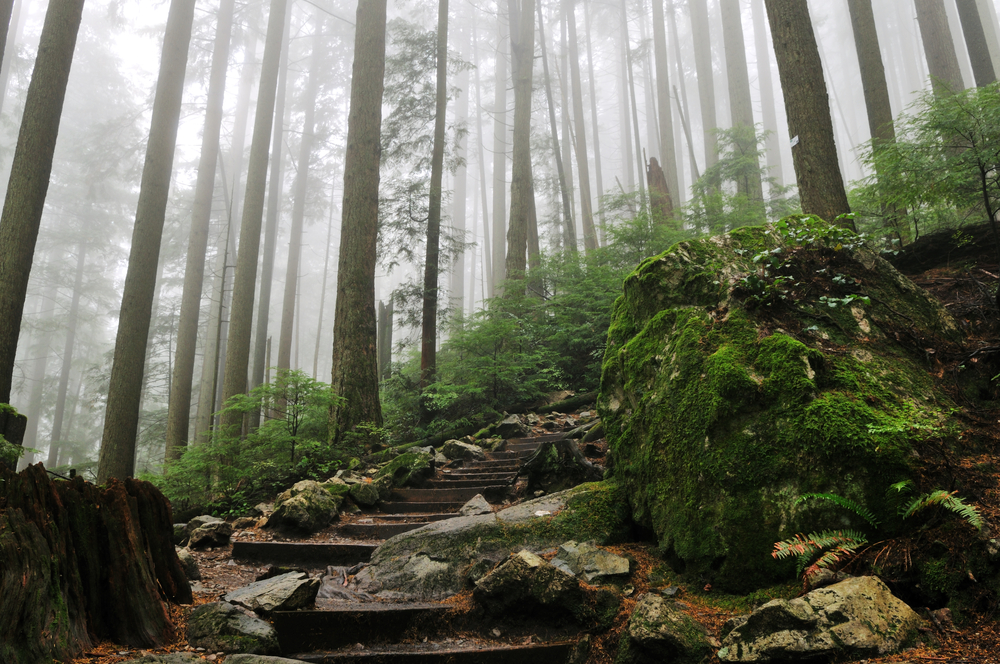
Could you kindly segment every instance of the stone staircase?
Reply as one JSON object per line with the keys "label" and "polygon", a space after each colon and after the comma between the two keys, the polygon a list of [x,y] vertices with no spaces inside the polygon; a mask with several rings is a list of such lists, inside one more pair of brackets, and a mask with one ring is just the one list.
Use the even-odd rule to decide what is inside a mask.
{"label": "stone staircase", "polygon": [[[566,661],[576,645],[576,639],[550,639],[544,642],[511,643],[491,635],[456,635],[445,615],[454,608],[447,604],[370,602],[354,602],[319,599],[316,610],[276,612],[272,615],[283,656],[318,664],[363,663],[398,664],[555,664]],[[501,502],[516,478],[521,464],[544,441],[557,439],[562,433],[508,440],[503,451],[490,453],[485,460],[464,463],[460,468],[439,469],[424,489],[399,488],[375,510],[336,529],[342,543],[235,542],[232,557],[254,563],[322,567],[330,565],[347,567],[368,561],[376,547],[385,539],[434,522],[459,516],[460,508],[478,493],[494,504]]]}

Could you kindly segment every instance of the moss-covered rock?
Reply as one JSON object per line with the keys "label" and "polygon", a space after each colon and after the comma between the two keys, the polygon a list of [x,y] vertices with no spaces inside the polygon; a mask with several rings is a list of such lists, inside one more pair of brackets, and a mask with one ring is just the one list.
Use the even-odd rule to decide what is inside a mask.
{"label": "moss-covered rock", "polygon": [[806,222],[788,220],[781,227],[740,228],[726,235],[680,243],[641,264],[625,281],[623,294],[616,302],[604,361],[599,409],[614,459],[614,477],[624,486],[636,521],[651,528],[676,569],[736,591],[767,585],[790,570],[770,559],[773,543],[805,528],[862,526],[849,515],[795,500],[806,492],[829,492],[846,496],[883,516],[888,485],[910,476],[924,440],[948,438],[954,405],[928,374],[925,350],[958,340],[958,327],[941,305],[867,248]]}
{"label": "moss-covered rock", "polygon": [[492,567],[513,552],[525,549],[536,553],[553,548],[570,539],[593,540],[599,545],[625,541],[631,535],[631,522],[624,493],[615,483],[602,482],[582,485],[566,491],[549,495],[494,513],[443,520],[391,538],[373,552],[371,564],[357,575],[356,582],[360,590],[390,598],[407,598],[438,599],[455,594],[486,574]]}
{"label": "moss-covered rock", "polygon": [[343,498],[333,494],[323,485],[311,480],[304,480],[297,483],[290,489],[279,495],[275,503],[275,510],[268,520],[268,526],[309,533],[323,529],[338,517],[338,509]]}
{"label": "moss-covered rock", "polygon": [[388,477],[394,486],[418,486],[424,481],[433,475],[433,456],[423,452],[408,452],[398,456],[380,469],[376,475],[377,478]]}

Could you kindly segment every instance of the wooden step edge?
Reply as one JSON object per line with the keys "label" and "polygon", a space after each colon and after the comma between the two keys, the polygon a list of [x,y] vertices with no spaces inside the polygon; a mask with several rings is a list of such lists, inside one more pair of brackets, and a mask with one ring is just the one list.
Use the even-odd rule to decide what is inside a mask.
{"label": "wooden step edge", "polygon": [[576,641],[529,644],[476,643],[456,644],[436,642],[359,647],[355,646],[332,651],[299,653],[284,656],[313,664],[348,664],[352,663],[407,664],[553,664],[566,661],[576,646]]}

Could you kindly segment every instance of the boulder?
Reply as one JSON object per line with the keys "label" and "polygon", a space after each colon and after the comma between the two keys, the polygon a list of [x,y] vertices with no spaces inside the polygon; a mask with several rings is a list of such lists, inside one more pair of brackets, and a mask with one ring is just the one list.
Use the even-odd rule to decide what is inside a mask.
{"label": "boulder", "polygon": [[173,526],[173,541],[176,546],[181,546],[188,537],[187,524],[185,523],[175,523]]}
{"label": "boulder", "polygon": [[890,484],[914,476],[918,456],[929,456],[937,438],[959,430],[956,404],[928,371],[928,349],[947,347],[962,339],[958,326],[940,303],[855,239],[821,222],[793,218],[771,226],[738,228],[725,235],[683,242],[644,262],[624,281],[623,292],[614,305],[604,360],[598,410],[614,461],[614,477],[625,487],[635,521],[651,530],[669,559],[676,560],[692,578],[703,577],[722,590],[744,592],[790,578],[795,563],[776,564],[770,555],[774,543],[796,534],[834,528],[866,529],[860,517],[821,501],[796,502],[803,493],[835,493],[867,507],[884,523],[896,514],[884,498]]}
{"label": "boulder", "polygon": [[188,541],[188,547],[193,549],[209,547],[224,546],[228,544],[233,531],[232,525],[224,521],[219,520],[206,523],[198,527],[191,531]]}
{"label": "boulder", "polygon": [[473,461],[485,459],[485,453],[483,449],[477,445],[463,442],[456,440],[450,440],[445,442],[442,448],[442,453],[448,460],[462,460]]}
{"label": "boulder", "polygon": [[283,529],[307,533],[317,532],[330,524],[338,515],[338,509],[341,498],[335,497],[316,481],[304,480],[295,484],[276,498],[274,511],[268,519],[268,526]]}
{"label": "boulder", "polygon": [[481,494],[478,494],[466,502],[460,510],[460,514],[464,516],[472,516],[492,513],[492,507]]}
{"label": "boulder", "polygon": [[629,620],[627,635],[621,647],[627,649],[629,656],[624,661],[643,662],[661,662],[666,661],[679,664],[695,664],[704,661],[711,652],[706,629],[681,610],[677,602],[655,593],[647,593],[640,598]]}
{"label": "boulder", "polygon": [[300,572],[290,572],[273,578],[256,582],[227,594],[222,598],[228,602],[239,605],[263,615],[276,611],[293,610],[309,606],[313,603],[321,584],[318,578],[308,578],[307,574]]}
{"label": "boulder", "polygon": [[505,417],[496,428],[496,432],[502,439],[520,438],[525,437],[531,434],[531,428],[523,421],[519,415],[513,414]]}
{"label": "boulder", "polygon": [[198,528],[206,524],[223,522],[224,520],[218,517],[211,515],[200,515],[202,516],[197,516],[189,520],[185,527],[186,535],[190,536],[191,533]]}
{"label": "boulder", "polygon": [[875,577],[856,577],[819,589],[793,600],[773,600],[753,611],[743,623],[736,626],[725,638],[718,654],[720,660],[732,662],[763,662],[814,659],[860,659],[890,655],[915,642],[923,621],[912,609],[892,594],[882,581]]}
{"label": "boulder", "polygon": [[511,555],[488,574],[475,583],[473,597],[490,615],[503,615],[515,607],[518,614],[524,616],[533,615],[551,618],[575,617],[583,604],[584,595],[579,583],[573,576],[559,569],[533,553],[526,550]]}
{"label": "boulder", "polygon": [[562,570],[581,578],[589,583],[615,577],[627,577],[630,571],[630,561],[625,558],[599,548],[588,542],[580,543],[569,541],[560,545],[556,558],[552,560],[552,564]]}
{"label": "boulder", "polygon": [[457,517],[432,523],[389,539],[373,552],[371,563],[355,577],[356,589],[385,598],[414,599],[440,599],[458,593],[514,550],[525,549],[538,554],[576,536],[604,544],[624,541],[632,534],[626,497],[617,484],[603,482],[582,485],[566,491],[552,494],[489,514]]}
{"label": "boulder", "polygon": [[191,554],[189,550],[185,548],[176,547],[178,558],[184,570],[186,578],[190,581],[200,580],[201,577],[197,562]]}
{"label": "boulder", "polygon": [[389,478],[393,486],[418,486],[433,475],[434,469],[434,458],[433,447],[427,448],[416,448],[422,450],[431,449],[430,453],[423,451],[402,453],[380,469],[376,475],[376,479],[385,477]]}
{"label": "boulder", "polygon": [[232,523],[234,530],[240,530],[252,528],[257,524],[259,520],[257,517],[247,516],[237,518]]}
{"label": "boulder", "polygon": [[374,506],[380,501],[380,493],[378,487],[372,482],[359,482],[351,485],[349,492],[350,496],[357,505],[362,506]]}
{"label": "boulder", "polygon": [[277,634],[273,626],[258,618],[248,615],[234,605],[224,602],[215,602],[198,606],[187,620],[188,644],[196,648],[204,648],[210,652],[271,654],[279,651]]}

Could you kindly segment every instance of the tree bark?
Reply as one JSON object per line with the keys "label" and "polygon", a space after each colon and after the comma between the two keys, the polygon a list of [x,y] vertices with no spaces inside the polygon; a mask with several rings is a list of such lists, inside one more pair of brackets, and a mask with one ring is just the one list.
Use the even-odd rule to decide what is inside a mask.
{"label": "tree bark", "polygon": [[[598,198],[604,195],[602,164],[599,135],[600,131],[600,125],[597,107],[597,99],[593,56],[590,8],[590,2],[584,2],[585,30],[585,37],[587,49],[589,84],[590,94],[591,120],[593,127],[593,134],[595,177]],[[598,211],[600,234],[600,241],[602,245],[606,243],[606,222],[603,209],[599,204]]]}
{"label": "tree bark", "polygon": [[752,15],[757,63],[758,82],[760,87],[763,127],[769,133],[766,139],[766,160],[769,177],[773,178],[779,186],[783,186],[782,161],[772,76],[769,42],[767,35],[766,18],[763,0],[751,0]]}
{"label": "tree bark", "polygon": [[933,90],[936,95],[950,94],[964,90],[964,85],[944,5],[942,0],[915,0],[917,17]]}
{"label": "tree bark", "polygon": [[390,299],[388,306],[379,301],[378,324],[378,374],[380,380],[387,380],[391,375],[392,340],[393,336],[393,303]]}
{"label": "tree bark", "polygon": [[976,0],[981,22],[989,50],[994,74],[1000,73],[1000,39],[998,41],[996,9],[992,0]]}
{"label": "tree bark", "polygon": [[0,64],[0,110],[2,110],[6,97],[11,68],[11,61],[14,56],[17,42],[21,37],[21,29],[23,25],[22,15],[27,13],[22,11],[25,0],[15,0],[12,7],[12,11],[7,23],[8,27],[5,36],[4,46],[0,51],[0,56],[3,60]]}
{"label": "tree bark", "polygon": [[507,217],[506,207],[507,119],[507,83],[508,79],[507,62],[510,31],[504,16],[506,12],[500,11],[497,18],[499,35],[496,54],[494,119],[492,212],[493,218],[492,249],[492,264],[493,270],[492,287],[488,296],[493,297],[505,277],[506,225],[504,221]]}
{"label": "tree bark", "polygon": [[598,238],[593,216],[593,205],[591,191],[586,132],[586,123],[584,115],[582,96],[582,84],[579,63],[578,42],[574,6],[575,0],[564,0],[568,28],[569,68],[567,73],[571,80],[577,164],[579,180],[581,207],[581,219],[584,236],[585,251],[592,251],[599,246]]}
{"label": "tree bark", "polygon": [[645,209],[645,187],[644,183],[645,161],[641,145],[637,106],[635,92],[632,56],[628,26],[626,3],[622,0],[621,5],[622,29],[626,59],[627,76],[634,137],[635,153],[635,158],[637,162],[638,186],[640,194],[641,206]]}
{"label": "tree bark", "polygon": [[[247,391],[255,284],[259,256],[269,151],[284,29],[287,13],[287,0],[272,0],[268,22],[248,170],[233,290],[223,385],[223,404],[232,397]],[[244,416],[238,413],[226,413],[219,419],[223,435],[240,435]]]}
{"label": "tree bark", "polygon": [[[452,227],[457,238],[462,242],[466,242],[467,224],[468,170],[467,166],[468,154],[468,136],[459,136],[456,151],[459,163],[454,180],[454,194],[452,206]],[[464,301],[467,252],[463,248],[455,256],[450,269],[449,304],[453,318],[462,318],[465,310]],[[461,72],[456,85],[460,91],[454,120],[459,127],[468,125],[470,90],[470,75],[467,69]],[[461,54],[463,59],[468,59],[469,55],[468,40],[472,37],[467,33],[460,32]]]}
{"label": "tree bark", "polygon": [[[481,94],[482,87],[479,72],[479,67],[475,67],[475,73],[477,117],[476,121],[477,135],[477,144],[480,179],[480,192],[482,203],[483,225],[483,277],[485,296],[491,296],[494,291],[491,243],[487,189],[486,162],[484,140],[482,127],[483,123],[482,110],[483,108]],[[473,60],[479,63],[477,43],[474,39],[473,46]]]}
{"label": "tree bark", "polygon": [[656,76],[656,86],[660,135],[660,150],[670,206],[662,209],[664,221],[673,216],[673,199],[678,196],[680,190],[670,98],[669,65],[667,55],[665,18],[663,0],[652,0],[653,18],[653,35]]}
{"label": "tree bark", "polygon": [[318,365],[321,346],[321,342],[324,320],[325,307],[329,272],[330,250],[332,238],[335,204],[334,198],[336,190],[332,188],[331,194],[327,237],[324,247],[324,265],[318,316],[318,324],[314,354],[313,371],[312,376],[314,380],[318,380]]}
{"label": "tree bark", "polygon": [[853,219],[836,220],[850,211],[842,176],[838,164],[828,97],[823,71],[806,0],[765,0],[788,118],[789,134],[792,138],[794,163],[803,212],[816,215],[831,223],[839,223],[854,230]]}
{"label": "tree bark", "polygon": [[172,0],[167,20],[148,142],[125,282],[108,394],[97,481],[102,484],[111,478],[122,479],[133,476],[136,439],[140,407],[140,398],[157,271],[149,268],[158,264],[177,133],[194,12],[195,0]]}
{"label": "tree bark", "polygon": [[974,76],[977,87],[984,87],[997,80],[983,24],[980,15],[976,0],[956,0],[957,7]]}
{"label": "tree bark", "polygon": [[[303,97],[304,117],[299,149],[298,164],[294,186],[294,197],[285,280],[277,364],[278,369],[291,369],[290,362],[298,280],[301,258],[302,238],[311,158],[315,132],[315,109],[319,87],[319,68],[323,51],[321,39],[324,23],[318,15],[314,17],[316,23],[309,69],[307,88]],[[262,291],[265,280],[262,276]],[[263,316],[259,312],[258,321]]]}
{"label": "tree bark", "polygon": [[[0,0],[0,61],[2,59],[6,50],[6,44],[8,37],[11,21],[14,3],[15,0]],[[0,66],[2,66],[2,60],[0,62]]]}
{"label": "tree bark", "polygon": [[895,135],[890,100],[871,0],[848,0],[848,4],[862,80],[870,130],[872,138],[882,142],[895,142]]}
{"label": "tree bark", "polygon": [[330,418],[330,435],[332,444],[339,444],[361,424],[382,425],[382,415],[378,392],[377,341],[374,288],[378,223],[378,204],[381,112],[384,86],[386,16],[386,0],[365,0],[358,5],[344,181],[344,195],[334,334],[331,386],[335,394],[345,399],[332,407]]}
{"label": "tree bark", "polygon": [[224,96],[233,23],[235,0],[222,0],[219,8],[208,94],[208,98],[192,215],[177,335],[177,352],[168,409],[165,458],[167,463],[178,458],[188,441],[192,391],[200,309],[204,282],[205,265],[219,151]]}
{"label": "tree bark", "polygon": [[[518,5],[518,21],[512,35],[516,34],[516,38],[511,41],[514,65],[514,120],[511,189],[511,210],[507,240],[506,274],[509,280],[521,280],[525,277],[528,228],[533,196],[530,148],[531,101],[534,45],[534,0],[510,0]],[[517,290],[515,285],[504,291],[504,296],[514,296]]]}
{"label": "tree bark", "polygon": [[[747,63],[741,16],[740,0],[720,0],[727,67],[732,127],[744,127],[748,133],[736,142],[735,147],[745,155],[757,152],[756,132],[753,114]],[[758,161],[754,158],[757,167],[755,172],[737,180],[737,192],[744,194],[750,201],[764,201]]]}
{"label": "tree bark", "polygon": [[50,438],[50,444],[46,467],[53,468],[58,465],[59,451],[61,445],[63,424],[77,328],[79,323],[79,305],[83,287],[83,282],[86,254],[86,244],[82,241],[78,244],[77,253],[77,262],[73,289],[70,306],[67,318],[67,329],[60,372],[60,376]]}
{"label": "tree bark", "polygon": [[421,340],[421,360],[420,389],[424,390],[435,380],[436,369],[437,314],[439,277],[441,208],[444,159],[447,95],[447,56],[448,0],[439,0],[439,6],[437,33],[435,125],[431,159],[431,175],[423,285]]}
{"label": "tree bark", "polygon": [[81,480],[51,481],[39,463],[18,474],[0,467],[0,556],[6,570],[0,580],[0,661],[30,664],[73,658],[92,646],[92,638],[139,648],[159,647],[172,641],[176,631],[163,601],[190,604],[193,596],[173,546],[171,505],[153,485],[128,479],[99,486]]}
{"label": "tree bark", "polygon": [[49,5],[42,30],[37,57],[28,90],[0,223],[0,403],[9,403],[17,344],[34,251],[51,172],[53,156],[68,78],[83,8],[83,0],[67,0]]}
{"label": "tree bark", "polygon": [[718,126],[716,116],[716,103],[713,76],[710,29],[707,2],[690,2],[689,8],[694,40],[694,51],[702,121],[705,157],[705,169],[709,168],[718,161],[717,143],[713,131]]}

